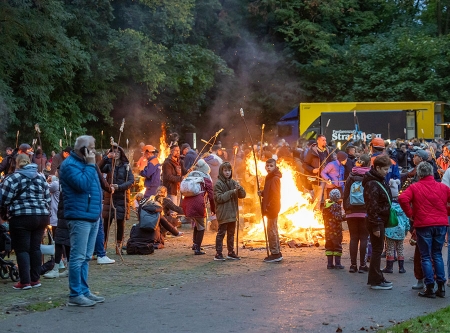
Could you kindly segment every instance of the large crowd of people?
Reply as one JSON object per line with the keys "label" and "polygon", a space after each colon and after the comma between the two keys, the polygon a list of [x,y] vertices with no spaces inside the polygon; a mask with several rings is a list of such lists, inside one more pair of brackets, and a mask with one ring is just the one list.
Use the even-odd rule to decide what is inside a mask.
{"label": "large crowd of people", "polygon": [[[41,147],[33,148],[25,143],[14,149],[8,147],[0,167],[4,176],[1,186],[1,219],[8,223],[19,270],[20,281],[13,286],[17,291],[40,287],[41,256],[40,247],[46,228],[51,224],[55,247],[55,266],[44,274],[44,278],[69,277],[69,306],[91,306],[104,301],[103,297],[92,294],[88,286],[89,263],[96,254],[98,264],[114,264],[114,260],[105,256],[112,220],[116,222],[115,239],[116,254],[121,256],[125,248],[128,254],[147,254],[164,247],[166,233],[181,237],[178,215],[183,215],[193,226],[192,248],[194,255],[205,255],[202,244],[209,214],[218,222],[214,261],[239,260],[234,243],[239,208],[238,201],[248,195],[241,183],[256,184],[245,171],[245,157],[253,150],[263,162],[267,173],[263,188],[254,191],[256,196],[260,196],[261,214],[266,218],[269,254],[264,262],[279,262],[283,260],[277,226],[281,203],[280,172],[277,160],[287,160],[298,172],[298,187],[311,194],[311,206],[322,211],[325,225],[325,251],[328,269],[345,269],[342,260],[342,222],[347,220],[350,236],[350,273],[368,273],[368,284],[375,290],[393,289],[385,275],[393,272],[394,261],[398,261],[399,273],[405,273],[403,243],[407,233],[411,231],[411,244],[417,244],[414,257],[414,274],[418,282],[412,289],[423,289],[418,295],[425,297],[444,297],[446,277],[442,256],[442,250],[448,227],[447,203],[450,199],[449,143],[445,141],[396,140],[391,142],[375,136],[370,142],[346,142],[342,150],[335,147],[334,142],[328,143],[323,135],[309,141],[300,139],[294,149],[282,140],[277,145],[261,144],[251,147],[236,143],[228,151],[218,142],[200,156],[189,144],[171,143],[169,156],[163,162],[158,159],[158,150],[153,145],[141,143],[133,156],[116,144],[103,154],[95,152],[95,138],[85,135],[77,138],[75,144],[47,157]],[[125,245],[125,221],[129,219],[131,208],[137,208],[138,219],[147,211],[158,214],[158,224],[150,230],[135,224]],[[133,199],[129,192],[141,179],[145,189]],[[397,216],[397,223],[393,228],[389,223],[392,214]],[[227,235],[227,255],[223,254],[223,240]],[[381,259],[385,253],[387,266],[381,270]]]}

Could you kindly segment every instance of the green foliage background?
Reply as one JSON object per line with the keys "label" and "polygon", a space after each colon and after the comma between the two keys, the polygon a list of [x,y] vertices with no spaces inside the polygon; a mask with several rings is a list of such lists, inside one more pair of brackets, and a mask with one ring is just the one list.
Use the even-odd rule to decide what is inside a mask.
{"label": "green foliage background", "polygon": [[139,141],[158,143],[161,122],[166,122],[169,131],[205,133],[204,137],[225,126],[224,139],[239,140],[246,136],[239,128],[239,107],[246,110],[252,131],[257,132],[260,125],[265,122],[269,135],[280,117],[301,101],[412,101],[417,100],[448,101],[450,88],[449,38],[450,14],[450,0],[176,0],[33,0],[3,0],[0,4],[0,146],[14,145],[19,130],[21,143],[35,139],[34,124],[39,123],[45,150],[58,149],[60,139],[66,144],[64,129],[73,133],[71,143],[78,134],[90,133],[106,146],[110,136],[117,136],[121,119],[126,118],[126,135],[132,146]]}

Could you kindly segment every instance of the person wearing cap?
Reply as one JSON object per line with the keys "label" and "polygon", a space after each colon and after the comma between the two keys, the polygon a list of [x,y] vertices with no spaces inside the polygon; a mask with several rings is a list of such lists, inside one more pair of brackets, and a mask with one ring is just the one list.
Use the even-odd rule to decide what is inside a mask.
{"label": "person wearing cap", "polygon": [[355,167],[357,158],[356,157],[356,147],[352,145],[347,145],[347,147],[345,149],[346,154],[348,155],[347,160],[347,161],[344,166],[345,172],[344,176],[344,180],[346,180],[352,171],[353,168]]}
{"label": "person wearing cap", "polygon": [[195,150],[191,149],[190,145],[187,143],[181,144],[180,155],[181,162],[186,170],[190,170],[198,155]]}
{"label": "person wearing cap", "polygon": [[135,162],[136,166],[139,171],[140,172],[144,170],[144,169],[147,165],[147,159],[145,156],[145,149],[144,149],[146,146],[142,141],[139,145],[139,156],[135,151],[134,158],[138,162]]}
{"label": "person wearing cap", "polygon": [[[370,144],[371,152],[371,161],[372,165],[373,165],[375,158],[381,155],[388,155],[385,149],[385,142],[382,138],[376,137],[374,137],[371,142]],[[386,175],[386,182],[389,184],[390,179],[400,179],[400,174],[398,166],[396,162],[392,159],[391,160],[391,165],[389,171]]]}
{"label": "person wearing cap", "polygon": [[427,151],[420,149],[419,149],[414,152],[410,152],[413,157],[413,159],[414,169],[409,172],[405,174],[402,174],[401,179],[403,186],[407,180],[409,184],[412,184],[418,181],[418,178],[416,174],[417,165],[423,161],[428,161],[429,157],[429,155]]}
{"label": "person wearing cap", "polygon": [[338,189],[342,195],[344,189],[345,181],[344,177],[345,173],[345,166],[347,162],[348,155],[342,151],[337,152],[337,159],[327,164],[321,173],[321,177],[327,181],[326,188],[327,189],[325,197],[328,197],[328,195],[332,189]]}
{"label": "person wearing cap", "polygon": [[147,160],[147,164],[143,170],[140,173],[141,176],[145,177],[144,185],[146,189],[144,196],[146,199],[153,195],[156,195],[157,189],[161,184],[161,166],[157,158],[157,151],[153,145],[147,145],[143,147],[144,152],[144,156]]}
{"label": "person wearing cap", "polygon": [[51,170],[50,171],[50,175],[55,175],[58,168],[62,163],[70,154],[71,150],[72,152],[72,147],[68,146],[66,148],[59,153],[54,156],[52,160]]}
{"label": "person wearing cap", "polygon": [[330,162],[332,158],[329,151],[327,147],[326,137],[323,135],[318,135],[316,142],[312,144],[310,148],[307,152],[304,161],[303,166],[305,171],[308,175],[313,177],[317,177],[317,180],[312,183],[314,194],[315,209],[319,211],[322,199],[322,198],[325,187],[325,182],[320,180],[319,179],[322,169]]}

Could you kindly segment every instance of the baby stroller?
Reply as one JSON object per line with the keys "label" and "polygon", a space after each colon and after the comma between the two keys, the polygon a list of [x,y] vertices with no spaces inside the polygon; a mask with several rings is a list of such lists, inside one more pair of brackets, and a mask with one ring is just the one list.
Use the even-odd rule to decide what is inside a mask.
{"label": "baby stroller", "polygon": [[11,280],[15,282],[19,281],[19,274],[18,269],[14,262],[10,260],[5,260],[6,255],[9,258],[12,249],[11,244],[11,239],[9,233],[7,229],[4,225],[0,225],[0,277],[3,279],[11,278]]}

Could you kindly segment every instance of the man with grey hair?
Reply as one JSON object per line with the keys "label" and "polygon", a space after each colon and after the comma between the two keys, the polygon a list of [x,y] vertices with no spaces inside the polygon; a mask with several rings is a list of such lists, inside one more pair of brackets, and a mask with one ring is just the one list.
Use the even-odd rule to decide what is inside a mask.
{"label": "man with grey hair", "polygon": [[[447,208],[447,204],[450,203],[450,188],[443,184],[435,181],[433,175],[433,166],[424,160],[417,167],[417,174],[419,181],[411,186],[400,196],[398,200],[401,207],[410,220],[415,230],[417,237],[417,246],[420,252],[421,260],[421,264],[424,276],[424,283],[426,287],[425,291],[419,292],[419,296],[428,298],[445,297],[445,282],[446,282],[444,265],[442,255],[442,250],[448,225]],[[435,282],[437,282],[438,287],[437,291],[434,290]]]}
{"label": "man with grey hair", "polygon": [[92,294],[87,283],[88,279],[89,262],[93,254],[102,208],[102,192],[95,162],[95,139],[91,136],[84,135],[77,138],[73,150],[60,166],[60,181],[62,190],[64,206],[64,217],[67,221],[69,226],[71,247],[69,265],[69,284],[70,292],[68,306],[91,306],[104,301],[104,298]]}

